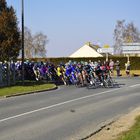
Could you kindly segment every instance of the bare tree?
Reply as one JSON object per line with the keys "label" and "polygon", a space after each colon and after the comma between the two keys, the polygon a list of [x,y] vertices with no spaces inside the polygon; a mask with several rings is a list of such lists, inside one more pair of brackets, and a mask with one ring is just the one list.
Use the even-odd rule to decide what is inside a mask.
{"label": "bare tree", "polygon": [[117,21],[117,24],[114,31],[114,39],[115,43],[114,48],[115,52],[113,53],[117,54],[121,54],[122,50],[121,46],[122,46],[123,43],[129,43],[140,42],[140,33],[139,31],[135,26],[133,22],[126,24],[125,25],[125,20],[123,20],[119,21],[121,20]]}
{"label": "bare tree", "polygon": [[136,42],[140,42],[140,34],[139,30],[135,27],[133,22],[132,22],[128,24],[127,24],[125,28],[126,28],[124,34],[124,40],[126,43],[131,42],[129,43],[134,42],[132,43]]}
{"label": "bare tree", "polygon": [[117,23],[117,24],[114,31],[114,41],[115,39],[114,52],[116,54],[121,54],[122,50],[121,46],[124,40],[123,39],[125,28],[124,24],[125,20],[120,20],[122,21],[118,20]]}
{"label": "bare tree", "polygon": [[47,36],[40,32],[41,33],[37,33],[34,35],[32,35],[31,31],[26,26],[25,29],[25,33],[24,31],[25,37],[25,56],[26,58],[41,57],[46,57],[47,50],[46,52],[46,50]]}
{"label": "bare tree", "polygon": [[34,48],[34,52],[33,52],[35,57],[46,57],[47,50],[46,52],[46,50],[47,36],[40,32],[41,33],[36,33],[33,39]]}
{"label": "bare tree", "polygon": [[33,37],[31,33],[30,28],[29,30],[26,26],[24,29],[24,37],[25,35],[24,39],[25,51],[25,57],[28,58],[32,58],[33,56],[33,52],[32,54],[34,46],[33,45]]}

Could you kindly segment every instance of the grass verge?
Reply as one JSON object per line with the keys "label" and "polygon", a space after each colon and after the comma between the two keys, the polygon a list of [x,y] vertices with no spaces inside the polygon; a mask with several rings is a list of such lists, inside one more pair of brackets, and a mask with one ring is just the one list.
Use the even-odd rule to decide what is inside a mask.
{"label": "grass verge", "polygon": [[50,84],[46,83],[48,84],[42,83],[34,83],[28,82],[30,83],[25,83],[25,85],[23,86],[20,84],[16,86],[6,87],[0,88],[0,94],[1,98],[3,96],[7,96],[11,95],[20,94],[24,93],[37,91],[44,90],[48,90],[56,87],[55,84]]}
{"label": "grass verge", "polygon": [[[130,75],[133,76],[135,75],[133,74],[140,75],[140,70],[130,70]],[[120,72],[122,75],[123,76],[127,76],[125,70],[121,70]],[[116,77],[116,71],[114,69],[114,74]]]}
{"label": "grass verge", "polygon": [[130,130],[121,134],[117,140],[140,140],[140,116],[136,118],[136,124],[135,122],[134,127],[133,125],[131,129],[130,127]]}

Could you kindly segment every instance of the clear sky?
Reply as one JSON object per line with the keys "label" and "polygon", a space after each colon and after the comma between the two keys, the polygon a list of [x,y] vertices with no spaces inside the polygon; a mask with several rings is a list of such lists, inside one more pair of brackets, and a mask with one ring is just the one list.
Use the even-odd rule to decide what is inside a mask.
{"label": "clear sky", "polygon": [[[113,45],[113,33],[117,20],[125,19],[127,24],[129,22],[134,22],[135,26],[140,29],[140,16],[139,18],[140,10],[140,0],[24,0],[25,20],[25,26],[31,29],[32,33],[40,32],[40,31],[47,35],[49,41],[47,45],[47,57],[59,57],[68,56],[74,52],[82,46],[87,42],[97,43],[102,45],[106,44]],[[12,5],[16,11],[19,23],[19,27],[21,27],[21,0],[7,0],[8,5]]]}

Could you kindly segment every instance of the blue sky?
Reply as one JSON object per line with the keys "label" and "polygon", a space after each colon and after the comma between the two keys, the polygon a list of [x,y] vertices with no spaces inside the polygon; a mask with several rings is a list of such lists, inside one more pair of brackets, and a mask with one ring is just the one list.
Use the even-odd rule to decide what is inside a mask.
{"label": "blue sky", "polygon": [[[74,52],[82,46],[89,41],[93,43],[97,43],[102,45],[106,44],[113,45],[113,33],[117,20],[125,19],[127,24],[129,22],[134,22],[135,26],[140,29],[140,20],[139,16],[140,10],[139,6],[140,4],[140,0],[24,0],[25,14],[25,26],[31,29],[32,33],[40,32],[40,31],[47,35],[49,41],[47,45],[47,57],[57,57],[68,56]],[[21,0],[7,0],[8,5],[12,5],[16,11],[19,23],[19,27],[21,27]]]}

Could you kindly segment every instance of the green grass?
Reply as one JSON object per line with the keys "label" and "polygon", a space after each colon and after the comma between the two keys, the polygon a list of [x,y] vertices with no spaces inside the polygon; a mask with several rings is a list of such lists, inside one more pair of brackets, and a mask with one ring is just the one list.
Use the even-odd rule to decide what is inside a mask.
{"label": "green grass", "polygon": [[16,86],[6,87],[0,88],[0,96],[4,96],[8,95],[19,94],[30,92],[32,92],[38,90],[45,90],[50,89],[55,87],[55,85],[54,84],[50,84],[46,83],[48,84],[42,83],[28,82],[24,84],[26,85],[22,86],[21,84],[19,84]]}
{"label": "green grass", "polygon": [[122,134],[120,136],[117,140],[140,140],[140,116],[136,118],[136,122],[132,128],[131,127],[129,131],[125,132]]}

